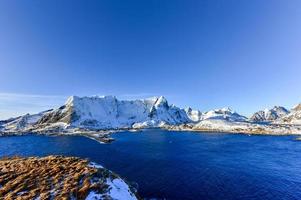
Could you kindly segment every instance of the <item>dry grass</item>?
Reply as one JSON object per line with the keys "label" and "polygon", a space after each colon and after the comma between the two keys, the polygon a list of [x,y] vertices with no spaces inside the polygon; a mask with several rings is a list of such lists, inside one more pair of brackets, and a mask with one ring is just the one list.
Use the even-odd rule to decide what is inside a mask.
{"label": "dry grass", "polygon": [[91,190],[101,193],[103,193],[109,188],[105,183],[105,179],[111,174],[107,171],[109,170],[92,168],[88,166],[89,162],[86,160],[73,157],[51,156],[40,158],[35,157],[25,158],[18,157],[8,158],[2,158],[0,161],[0,199],[13,200],[34,199],[38,197],[42,200],[50,199],[61,200],[71,199],[72,197],[80,200],[85,199]]}

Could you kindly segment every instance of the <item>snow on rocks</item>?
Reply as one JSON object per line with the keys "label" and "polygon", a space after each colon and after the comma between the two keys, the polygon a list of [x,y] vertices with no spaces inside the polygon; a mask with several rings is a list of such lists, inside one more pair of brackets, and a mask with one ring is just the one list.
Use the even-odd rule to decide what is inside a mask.
{"label": "snow on rocks", "polygon": [[282,125],[270,124],[262,124],[252,123],[245,121],[246,122],[234,121],[229,121],[218,119],[207,119],[209,120],[204,120],[194,125],[193,125],[191,129],[195,131],[209,131],[222,132],[237,133],[258,134],[284,135],[291,134],[301,134],[301,126]]}
{"label": "snow on rocks", "polygon": [[173,105],[169,105],[167,101],[164,97],[155,97],[142,100],[119,100],[115,97],[111,96],[97,97],[82,97],[72,96],[67,101],[65,105],[44,116],[38,123],[40,126],[60,122],[64,122],[68,124],[72,127],[77,127],[93,129],[110,129],[131,128],[133,124],[137,124],[140,123],[157,125],[163,122],[170,124],[177,124],[190,122],[184,110]]}
{"label": "snow on rocks", "polygon": [[0,135],[31,133],[54,134],[72,134],[83,135],[97,140],[103,142],[109,142],[113,140],[107,137],[112,131],[144,129],[149,128],[158,128],[184,130],[195,130],[200,131],[205,130],[231,132],[239,131],[248,132],[260,132],[268,134],[273,133],[278,133],[284,131],[289,134],[300,133],[299,128],[301,125],[301,104],[289,111],[282,107],[276,106],[268,111],[268,109],[257,112],[249,119],[228,108],[217,109],[204,112],[190,108],[182,109],[168,102],[163,96],[144,99],[132,100],[120,100],[113,96],[101,96],[86,97],[70,96],[64,105],[56,109],[47,111],[32,115],[28,114],[20,117],[14,118],[8,120],[0,121]]}
{"label": "snow on rocks", "polygon": [[[108,188],[104,194],[100,194],[95,192],[96,191],[91,191],[86,198],[86,200],[97,200],[104,199],[104,197],[109,197],[110,199],[117,200],[137,200],[136,196],[132,191],[129,186],[124,180],[119,177],[115,175],[110,175],[109,177],[105,179],[105,183],[108,187]],[[93,168],[107,170],[100,165],[94,162],[90,162],[87,167],[91,167]],[[95,179],[92,183],[96,182],[99,180]],[[113,173],[110,170],[109,173]]]}
{"label": "snow on rocks", "polygon": [[119,178],[114,178],[116,179],[107,179],[106,184],[108,184],[110,186],[108,194],[112,199],[117,200],[134,200],[138,199],[136,197],[131,191],[129,187],[123,180]]}
{"label": "snow on rocks", "polygon": [[288,124],[301,125],[301,104],[298,104],[298,105],[294,107],[291,111],[291,112],[286,115],[285,115],[274,122],[276,124]]}
{"label": "snow on rocks", "polygon": [[13,118],[5,121],[8,121],[2,125],[4,130],[17,131],[23,130],[33,125],[39,121],[37,120],[40,120],[42,116],[51,111],[52,110],[48,110],[37,114],[29,115],[31,114],[26,114],[26,115],[15,118]]}
{"label": "snow on rocks", "polygon": [[202,120],[202,112],[198,110],[193,110],[193,109],[189,107],[185,109],[185,111],[187,115],[192,122],[200,122],[198,121]]}
{"label": "snow on rocks", "polygon": [[[0,159],[0,173],[7,178],[0,190],[0,196],[5,199],[76,199],[99,200],[103,199],[124,200],[137,200],[136,191],[117,175],[110,171],[95,163],[91,163],[87,160],[75,157],[53,156],[48,156],[46,157],[10,157],[12,158],[6,157]],[[18,177],[18,181],[16,181],[16,176]]]}
{"label": "snow on rocks", "polygon": [[267,109],[259,111],[255,113],[251,116],[250,120],[256,122],[270,122],[278,119],[288,114],[289,112],[286,108],[279,106],[275,106],[271,109]]}
{"label": "snow on rocks", "polygon": [[229,121],[246,121],[247,118],[243,116],[238,114],[238,113],[227,107],[227,108],[218,109],[212,110],[207,112],[202,115],[202,120],[213,119],[219,119]]}

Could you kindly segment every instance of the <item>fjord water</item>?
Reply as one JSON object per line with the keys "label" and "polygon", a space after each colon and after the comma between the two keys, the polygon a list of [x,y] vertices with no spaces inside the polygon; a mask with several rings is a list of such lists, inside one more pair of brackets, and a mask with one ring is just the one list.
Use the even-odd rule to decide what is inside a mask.
{"label": "fjord water", "polygon": [[127,132],[117,133],[112,136],[117,140],[110,144],[101,144],[88,138],[77,136],[58,136],[54,137],[44,136],[16,136],[0,138],[0,156],[18,155],[29,156],[41,156],[53,154],[61,155],[76,156],[89,159],[100,164],[124,177],[130,182],[136,182],[139,186],[139,194],[144,198],[189,199],[269,199],[273,200],[282,199],[301,199],[301,142],[295,141],[293,136],[252,136],[237,134],[175,132],[158,130],[150,130],[136,133]]}

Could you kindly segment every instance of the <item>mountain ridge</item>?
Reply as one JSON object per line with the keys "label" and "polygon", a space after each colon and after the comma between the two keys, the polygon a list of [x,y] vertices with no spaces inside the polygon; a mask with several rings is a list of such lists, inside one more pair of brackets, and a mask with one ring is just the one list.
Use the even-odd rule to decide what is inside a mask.
{"label": "mountain ridge", "polygon": [[255,112],[251,117],[250,120],[257,122],[270,122],[278,119],[288,114],[291,111],[289,111],[285,108],[281,106],[274,106],[274,107],[270,109],[266,109]]}
{"label": "mountain ridge", "polygon": [[[70,96],[62,106],[58,108],[41,112],[37,114],[30,115],[30,114],[4,121],[0,121],[0,132],[5,134],[17,132],[37,132],[41,133],[46,132],[77,132],[103,131],[127,129],[156,128],[164,128],[174,130],[194,130],[198,131],[209,130],[232,132],[261,133],[278,133],[295,134],[299,132],[299,127],[296,125],[301,125],[301,110],[292,108],[291,113],[283,107],[276,106],[269,110],[259,111],[249,118],[241,115],[229,108],[216,109],[204,112],[190,108],[183,109],[173,104],[169,104],[166,98],[162,96],[133,100],[120,100],[113,96],[98,96],[86,97]],[[259,122],[268,122],[264,126]]]}

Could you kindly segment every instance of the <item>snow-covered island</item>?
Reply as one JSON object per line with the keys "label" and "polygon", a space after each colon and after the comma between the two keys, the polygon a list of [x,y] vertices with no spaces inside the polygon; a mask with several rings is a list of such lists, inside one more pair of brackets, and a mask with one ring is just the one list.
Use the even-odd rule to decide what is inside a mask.
{"label": "snow-covered island", "polygon": [[117,175],[99,165],[92,163],[87,160],[74,157],[52,156],[48,156],[46,157],[27,157],[29,158],[16,157],[4,158],[0,159],[0,197],[6,199],[68,199],[91,200],[109,199],[120,200],[137,200],[138,198],[133,188]]}
{"label": "snow-covered island", "polygon": [[44,134],[82,135],[104,142],[109,142],[113,139],[109,138],[110,133],[122,130],[134,130],[141,129],[158,128],[170,130],[193,131],[207,131],[237,133],[286,135],[287,134],[301,134],[301,103],[290,110],[277,106],[257,112],[249,118],[241,115],[229,108],[224,108],[203,112],[189,108],[183,109],[169,103],[163,96],[144,99],[132,100],[119,100],[113,96],[106,96],[100,97],[96,96],[90,97],[84,97],[70,96],[65,104],[58,108],[41,112],[37,114],[28,114],[18,117],[0,121],[0,135]]}

